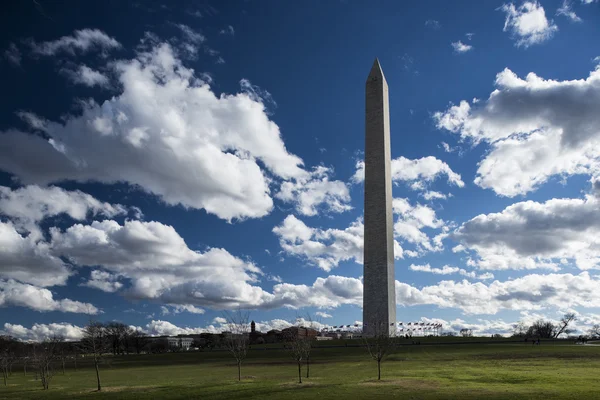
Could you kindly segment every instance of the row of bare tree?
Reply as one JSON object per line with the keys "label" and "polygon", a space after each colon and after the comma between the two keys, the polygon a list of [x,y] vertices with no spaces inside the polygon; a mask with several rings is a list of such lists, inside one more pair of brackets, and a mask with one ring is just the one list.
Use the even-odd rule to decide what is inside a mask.
{"label": "row of bare tree", "polygon": [[[286,329],[284,337],[285,347],[289,352],[296,363],[298,372],[298,383],[302,383],[302,367],[306,367],[306,378],[310,377],[311,352],[314,346],[315,336],[312,332],[317,332],[316,325],[311,316],[307,315],[302,321],[292,328]],[[238,372],[238,380],[242,379],[241,370],[242,364],[246,357],[249,344],[250,321],[249,312],[238,310],[236,313],[225,313],[228,332],[226,339],[227,348],[233,356],[236,361]],[[378,379],[381,380],[381,364],[386,356],[395,349],[400,338],[389,334],[389,327],[387,323],[381,323],[374,326],[369,337],[363,337],[364,344],[370,357],[377,363]]]}
{"label": "row of bare tree", "polygon": [[66,342],[63,337],[54,336],[41,342],[31,343],[22,342],[8,336],[0,336],[0,367],[3,377],[4,385],[7,385],[7,381],[12,372],[13,366],[18,363],[23,366],[23,373],[27,374],[28,367],[41,382],[43,388],[47,389],[58,365],[62,368],[62,373],[65,374],[65,363],[71,359],[76,370],[79,357],[86,356],[92,360],[96,372],[97,390],[101,391],[100,365],[105,354],[110,353],[115,355],[128,353],[133,351],[139,354],[148,344],[150,339],[144,334],[118,322],[101,323],[92,320],[83,329],[83,336],[80,342]]}

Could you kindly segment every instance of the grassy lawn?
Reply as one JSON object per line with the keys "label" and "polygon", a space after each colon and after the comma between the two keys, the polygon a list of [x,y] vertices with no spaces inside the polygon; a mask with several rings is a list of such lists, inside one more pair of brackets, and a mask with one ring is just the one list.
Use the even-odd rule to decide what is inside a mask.
{"label": "grassy lawn", "polygon": [[387,358],[382,367],[382,381],[376,381],[376,364],[369,359],[365,349],[354,347],[329,348],[320,347],[313,350],[310,378],[301,385],[297,384],[297,369],[289,354],[278,348],[265,349],[264,346],[251,349],[242,370],[243,382],[237,382],[237,371],[232,358],[225,352],[198,352],[110,357],[109,362],[101,367],[103,392],[95,392],[95,372],[88,363],[76,370],[69,364],[64,376],[58,367],[47,391],[43,391],[31,372],[24,376],[21,367],[15,366],[7,387],[0,386],[0,399],[54,398],[161,399],[197,398],[218,399],[307,399],[312,397],[329,398],[372,398],[397,397],[405,399],[447,399],[451,398],[472,399],[600,399],[600,346],[575,346],[571,342],[558,344],[543,343],[539,346],[499,342],[495,344],[428,345],[423,340],[420,346],[402,346]]}

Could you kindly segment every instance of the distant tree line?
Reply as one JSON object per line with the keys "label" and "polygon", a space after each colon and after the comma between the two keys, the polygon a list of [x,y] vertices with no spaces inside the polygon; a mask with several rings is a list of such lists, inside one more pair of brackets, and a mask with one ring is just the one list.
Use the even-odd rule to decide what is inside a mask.
{"label": "distant tree line", "polygon": [[[574,330],[568,327],[576,320],[576,315],[573,313],[565,313],[558,323],[554,323],[551,321],[540,319],[534,322],[532,325],[528,326],[521,321],[513,326],[513,337],[535,338],[552,339],[558,338],[562,334],[568,335],[574,332]],[[590,332],[590,336],[598,335],[596,331],[594,335],[593,328]]]}

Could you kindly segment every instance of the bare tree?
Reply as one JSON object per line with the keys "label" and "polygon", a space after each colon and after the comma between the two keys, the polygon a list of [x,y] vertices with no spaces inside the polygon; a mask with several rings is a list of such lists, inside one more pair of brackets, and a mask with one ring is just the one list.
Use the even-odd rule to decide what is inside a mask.
{"label": "bare tree", "polygon": [[600,324],[595,324],[589,331],[589,336],[592,338],[600,338]]}
{"label": "bare tree", "polygon": [[11,371],[12,364],[16,359],[15,352],[16,344],[16,340],[9,336],[0,336],[0,369],[2,373],[5,387],[7,384],[8,377]]}
{"label": "bare tree", "polygon": [[241,381],[241,366],[243,361],[246,357],[249,343],[250,323],[249,325],[250,313],[239,309],[234,312],[225,312],[224,314],[226,321],[227,331],[225,338],[226,347],[236,360],[238,371],[238,381]]}
{"label": "bare tree", "polygon": [[298,382],[302,384],[302,365],[304,361],[310,353],[310,349],[306,348],[312,345],[310,343],[306,338],[308,333],[306,328],[299,326],[293,326],[284,330],[284,340],[285,340],[287,349],[291,352],[293,359],[296,361],[298,369]]}
{"label": "bare tree", "polygon": [[0,368],[3,376],[4,386],[7,386],[7,382],[9,374],[10,368],[14,358],[12,353],[7,349],[3,349],[0,353]]}
{"label": "bare tree", "polygon": [[569,329],[568,330],[568,325],[572,322],[576,320],[576,314],[574,313],[567,313],[561,318],[560,323],[560,325],[556,328],[556,332],[555,333],[554,338],[558,338],[559,335],[563,333],[568,334],[573,332],[573,330]]}
{"label": "bare tree", "polygon": [[473,337],[472,330],[467,328],[464,328],[460,330],[460,332],[461,336],[466,337]]}
{"label": "bare tree", "polygon": [[378,380],[381,380],[381,363],[384,359],[385,356],[392,352],[396,344],[396,338],[395,334],[389,334],[390,330],[387,323],[376,323],[369,327],[369,336],[362,336],[366,347],[371,358],[377,362],[378,374]]}
{"label": "bare tree", "polygon": [[54,374],[53,369],[53,363],[58,358],[59,350],[59,346],[61,342],[61,338],[53,337],[33,346],[33,355],[32,353],[33,364],[36,369],[36,373],[39,377],[45,391],[49,388],[49,384]]}
{"label": "bare tree", "polygon": [[303,324],[306,331],[304,336],[304,340],[306,341],[304,348],[306,364],[306,378],[308,379],[310,375],[310,364],[311,358],[312,342],[316,333],[317,322],[315,322],[310,314],[306,314],[305,320]]}
{"label": "bare tree", "polygon": [[556,330],[556,326],[551,322],[540,319],[532,324],[528,329],[526,335],[530,337],[534,337],[536,336],[540,338],[551,338],[555,337]]}
{"label": "bare tree", "polygon": [[515,337],[525,337],[527,333],[528,329],[525,323],[521,321],[519,321],[519,322],[513,325],[512,326],[513,332],[512,336]]}
{"label": "bare tree", "polygon": [[133,331],[132,331],[129,337],[129,341],[135,350],[137,354],[140,354],[143,349],[147,346],[150,341],[150,340],[146,334],[140,331],[135,330]]}
{"label": "bare tree", "polygon": [[105,352],[110,349],[111,343],[108,341],[106,328],[102,323],[94,321],[90,321],[83,331],[83,337],[80,344],[83,354],[92,354],[97,380],[97,390],[101,392],[101,383],[99,369],[99,365],[102,360],[102,357]]}
{"label": "bare tree", "polygon": [[110,347],[114,355],[121,354],[128,351],[129,340],[131,335],[134,331],[128,326],[120,322],[115,321],[105,324],[106,336],[110,344]]}

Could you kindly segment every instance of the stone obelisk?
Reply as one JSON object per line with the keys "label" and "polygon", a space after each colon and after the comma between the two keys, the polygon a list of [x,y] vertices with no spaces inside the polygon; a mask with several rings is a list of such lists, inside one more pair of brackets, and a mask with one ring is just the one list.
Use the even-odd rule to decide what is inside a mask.
{"label": "stone obelisk", "polygon": [[363,316],[364,331],[366,335],[372,335],[383,330],[390,334],[395,334],[396,311],[392,198],[390,131],[388,86],[377,58],[372,67],[366,83],[366,130],[365,153],[364,234],[364,275]]}

